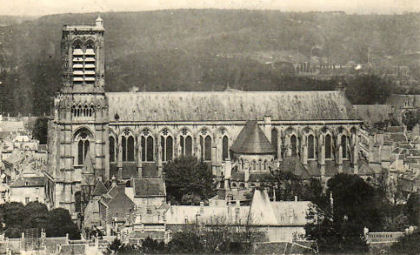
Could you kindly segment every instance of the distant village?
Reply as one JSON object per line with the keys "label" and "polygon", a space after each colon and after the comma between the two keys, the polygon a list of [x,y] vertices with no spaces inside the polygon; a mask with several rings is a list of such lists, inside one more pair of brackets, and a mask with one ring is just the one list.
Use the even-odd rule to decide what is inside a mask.
{"label": "distant village", "polygon": [[[336,208],[346,199],[339,187],[356,183],[357,197],[381,191],[383,202],[401,210],[420,210],[420,200],[415,200],[412,209],[411,202],[420,193],[420,126],[417,116],[420,109],[420,94],[391,94],[384,104],[366,105],[352,105],[345,95],[345,86],[329,91],[248,91],[230,90],[215,92],[105,92],[105,23],[99,16],[93,25],[65,25],[62,32],[63,84],[55,99],[51,116],[43,117],[48,134],[46,143],[42,143],[34,136],[39,117],[20,117],[0,116],[0,224],[0,254],[97,254],[168,253],[202,253],[212,251],[219,253],[297,254],[319,254],[325,247],[313,227],[323,228],[330,223],[322,221],[330,217],[332,230],[338,214],[341,228],[361,215]],[[367,223],[355,231],[361,235],[354,238],[363,243],[370,252],[386,252],[403,238],[418,234],[418,225],[406,215],[391,212],[386,226],[378,231]],[[36,203],[44,204],[47,211],[64,208],[78,232],[57,234],[40,224],[13,234],[7,231],[11,213]],[[347,66],[323,64],[323,59],[314,57],[306,62],[295,64],[266,61],[274,67],[291,71],[296,75],[324,77],[355,75],[359,72],[373,73],[372,67],[350,62]],[[407,67],[399,66],[386,71],[386,75],[398,78],[400,85],[411,87],[417,82],[410,75]]]}

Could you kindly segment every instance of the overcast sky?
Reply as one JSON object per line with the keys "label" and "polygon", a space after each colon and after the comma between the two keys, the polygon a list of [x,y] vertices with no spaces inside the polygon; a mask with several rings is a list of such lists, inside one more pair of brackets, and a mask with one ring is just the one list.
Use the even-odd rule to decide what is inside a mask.
{"label": "overcast sky", "polygon": [[270,9],[286,11],[344,11],[348,13],[374,13],[389,14],[407,12],[420,12],[420,0],[0,0],[0,15],[43,15],[61,13],[66,13],[124,11],[134,11],[187,8],[213,8],[246,9]]}

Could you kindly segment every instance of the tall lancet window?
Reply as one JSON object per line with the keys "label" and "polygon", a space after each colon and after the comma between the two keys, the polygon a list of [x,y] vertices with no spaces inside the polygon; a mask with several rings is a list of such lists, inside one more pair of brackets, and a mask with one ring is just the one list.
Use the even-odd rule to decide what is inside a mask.
{"label": "tall lancet window", "polygon": [[142,161],[146,161],[150,162],[154,161],[154,139],[151,135],[149,130],[147,129],[145,129],[142,134],[141,139],[142,159]]}
{"label": "tall lancet window", "polygon": [[201,159],[202,159],[206,161],[210,161],[211,159],[211,154],[212,140],[206,129],[204,129],[201,131],[200,140],[201,155]]}
{"label": "tall lancet window", "polygon": [[115,162],[116,155],[115,151],[116,151],[115,145],[115,141],[114,137],[110,136],[109,139],[109,158],[110,162]]}
{"label": "tall lancet window", "polygon": [[346,135],[342,135],[341,138],[342,154],[342,158],[345,159],[347,158],[347,137]]}
{"label": "tall lancet window", "polygon": [[294,135],[291,135],[290,139],[292,154],[292,156],[297,156],[297,140],[296,135],[292,134]]}
{"label": "tall lancet window", "polygon": [[192,137],[189,131],[185,128],[181,130],[181,131],[180,139],[181,155],[188,156],[192,156]]}
{"label": "tall lancet window", "polygon": [[314,159],[315,157],[315,139],[313,135],[311,133],[308,137],[308,159]]}
{"label": "tall lancet window", "polygon": [[169,161],[173,159],[173,139],[169,132],[167,128],[166,128],[162,131],[161,138],[161,144],[162,152],[161,150],[162,156],[161,154],[162,160],[163,161]]}
{"label": "tall lancet window", "polygon": [[330,134],[327,134],[325,137],[325,158],[327,159],[331,159],[332,157],[332,139]]}
{"label": "tall lancet window", "polygon": [[135,160],[134,157],[135,150],[134,149],[134,138],[132,134],[131,134],[129,130],[125,130],[123,136],[121,137],[122,155],[122,161],[129,162],[131,162]]}
{"label": "tall lancet window", "polygon": [[275,158],[277,158],[278,146],[278,133],[277,129],[273,128],[271,132],[271,143],[275,151]]}
{"label": "tall lancet window", "polygon": [[86,156],[89,150],[90,143],[89,140],[91,137],[90,133],[86,128],[85,130],[84,128],[78,131],[77,131],[74,137],[74,139],[77,145],[77,164],[82,166],[85,161]]}
{"label": "tall lancet window", "polygon": [[222,143],[222,156],[223,160],[227,160],[228,159],[229,149],[229,143],[228,138],[225,134],[225,136],[223,136]]}

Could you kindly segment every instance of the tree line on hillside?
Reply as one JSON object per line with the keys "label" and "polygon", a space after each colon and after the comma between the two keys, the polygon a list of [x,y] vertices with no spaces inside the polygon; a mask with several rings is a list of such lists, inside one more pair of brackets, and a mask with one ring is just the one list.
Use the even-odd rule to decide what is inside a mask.
{"label": "tree line on hillside", "polygon": [[43,229],[46,233],[46,237],[64,237],[67,233],[70,239],[80,239],[80,232],[76,224],[72,220],[68,210],[61,208],[56,208],[49,211],[44,204],[37,202],[31,202],[24,206],[22,203],[14,202],[0,204],[0,231],[5,234],[6,237],[13,238],[19,238],[27,229],[35,229],[39,232]]}
{"label": "tree line on hillside", "polygon": [[[105,21],[106,32],[105,39],[107,67],[107,91],[127,91],[133,86],[149,91],[194,90],[224,90],[228,85],[236,89],[251,90],[297,90],[326,89],[331,88],[329,81],[322,82],[276,77],[280,75],[267,62],[266,56],[274,56],[272,60],[299,63],[307,61],[314,55],[328,59],[330,63],[345,64],[351,61],[358,63],[367,63],[368,55],[391,66],[398,65],[408,65],[412,73],[418,73],[418,60],[405,57],[400,61],[398,56],[417,51],[420,37],[412,34],[419,32],[420,18],[419,14],[389,15],[352,15],[315,12],[309,13],[287,13],[275,11],[217,10],[173,10],[167,11],[129,13],[107,13],[101,14]],[[97,14],[67,14],[46,16],[1,28],[0,39],[0,73],[0,112],[4,114],[49,114],[52,106],[52,98],[60,87],[61,81],[60,35],[63,24],[93,24]],[[396,57],[389,60],[389,56]]]}

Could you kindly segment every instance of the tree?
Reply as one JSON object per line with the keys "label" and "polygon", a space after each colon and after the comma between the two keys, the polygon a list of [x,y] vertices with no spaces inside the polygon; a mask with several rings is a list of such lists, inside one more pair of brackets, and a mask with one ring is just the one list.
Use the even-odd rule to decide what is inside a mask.
{"label": "tree", "polygon": [[386,102],[392,91],[392,86],[391,82],[373,74],[368,74],[366,75],[358,75],[354,78],[350,80],[345,92],[348,99],[354,104],[382,104]]}
{"label": "tree", "polygon": [[[314,201],[315,206],[310,211],[308,215],[309,222],[305,227],[307,239],[316,240],[320,251],[325,252],[365,251],[367,247],[363,235],[363,230],[365,226],[372,231],[379,231],[383,230],[385,214],[381,212],[385,203],[382,194],[359,177],[355,175],[338,174],[332,178],[327,183],[328,189],[323,199],[318,202]],[[330,203],[327,203],[329,196],[331,196]]]}
{"label": "tree", "polygon": [[32,133],[33,138],[34,138],[40,141],[40,144],[45,144],[47,143],[48,129],[48,118],[42,117],[38,118],[37,118],[34,125]]}
{"label": "tree", "polygon": [[[185,157],[183,156],[167,163],[164,168],[166,188],[168,197],[168,200],[173,200],[173,202],[178,203],[187,204],[196,203],[200,201],[209,199],[216,194],[216,186],[213,180],[213,176],[209,167],[206,163],[199,161],[194,157]],[[189,197],[191,199],[185,199]]]}
{"label": "tree", "polygon": [[181,254],[184,253],[197,254],[202,252],[203,248],[200,241],[200,237],[194,232],[190,231],[185,231],[181,232],[175,232],[171,240],[168,244],[168,251],[171,253],[177,253]]}
{"label": "tree", "polygon": [[24,212],[24,207],[22,203],[12,202],[11,203],[7,203],[3,204],[0,205],[1,222],[2,224],[1,228],[5,231],[6,236],[10,238],[15,238],[20,237],[21,233],[23,232],[24,228],[22,225],[22,222],[25,217]]}
{"label": "tree", "polygon": [[109,249],[115,253],[116,252],[121,248],[121,241],[119,239],[115,238],[111,244],[109,245],[108,249]]}
{"label": "tree", "polygon": [[295,196],[302,200],[312,201],[315,200],[319,200],[322,194],[323,190],[322,186],[319,180],[314,178],[309,179],[309,181],[304,180],[290,171],[276,170],[272,170],[269,175],[266,176],[263,181],[261,187],[265,187],[269,189],[269,194],[272,198],[274,190],[276,193],[276,201],[284,200],[294,200]]}
{"label": "tree", "polygon": [[44,204],[37,202],[29,202],[23,209],[23,213],[26,217],[22,220],[23,226],[24,226],[28,228],[36,228],[40,229],[45,228],[46,225],[48,220],[48,215],[49,213],[47,208]]}
{"label": "tree", "polygon": [[50,211],[48,217],[48,221],[46,227],[46,233],[48,237],[55,237],[66,236],[68,233],[70,239],[80,239],[80,232],[76,224],[72,220],[68,210],[61,208],[57,208]]}
{"label": "tree", "polygon": [[406,214],[408,218],[408,221],[410,225],[414,225],[420,227],[420,194],[414,193],[412,194],[411,194],[406,204]]}
{"label": "tree", "polygon": [[160,253],[164,252],[165,248],[165,245],[163,241],[160,242],[149,237],[147,237],[142,243],[142,251],[147,254]]}
{"label": "tree", "polygon": [[420,118],[419,114],[420,112],[418,111],[406,111],[402,117],[402,120],[403,124],[407,126],[407,129],[411,131],[414,127],[415,125],[419,123]]}
{"label": "tree", "polygon": [[420,236],[420,232],[415,232],[415,233],[407,235],[402,236],[399,241],[391,246],[391,251],[395,254],[399,254],[414,255],[418,254],[419,250]]}

